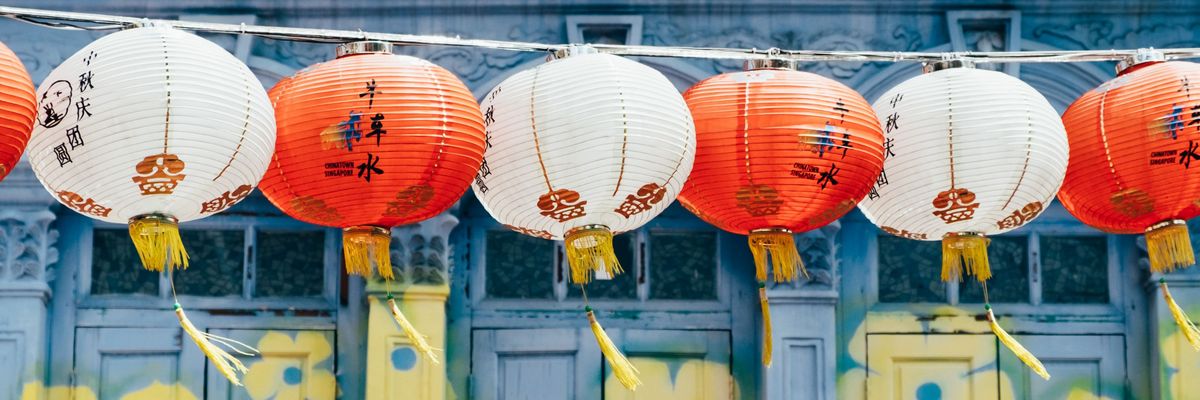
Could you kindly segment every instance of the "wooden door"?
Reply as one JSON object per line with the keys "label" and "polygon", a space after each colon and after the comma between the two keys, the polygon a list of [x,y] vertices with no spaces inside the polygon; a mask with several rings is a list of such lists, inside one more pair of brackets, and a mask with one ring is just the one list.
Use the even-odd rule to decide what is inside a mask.
{"label": "wooden door", "polygon": [[665,399],[688,400],[725,400],[734,398],[730,370],[731,353],[729,331],[644,330],[626,329],[608,331],[613,338],[640,372],[639,377],[644,384],[635,391],[626,390],[613,375],[605,363],[604,400],[652,400]]}
{"label": "wooden door", "polygon": [[1053,378],[1047,382],[1024,366],[1011,352],[1001,349],[999,365],[1013,384],[1001,386],[1003,399],[1039,400],[1044,399],[1124,399],[1126,376],[1124,335],[1018,335],[1017,339],[1041,360]]}
{"label": "wooden door", "polygon": [[996,371],[997,354],[996,341],[993,335],[959,334],[872,334],[867,336],[867,359],[869,374],[867,380],[867,398],[874,400],[938,400],[945,399],[968,400],[986,400],[999,399],[999,377]]}
{"label": "wooden door", "polygon": [[253,346],[259,350],[260,355],[252,357],[238,356],[249,370],[243,377],[243,387],[234,386],[221,376],[210,363],[208,367],[207,398],[211,400],[284,400],[333,399],[337,397],[338,389],[334,373],[337,369],[334,332],[327,330],[270,330],[248,329],[214,329],[210,332]]}
{"label": "wooden door", "polygon": [[472,398],[478,400],[524,400],[559,399],[600,400],[601,357],[590,329],[560,328],[556,329],[482,329],[473,332]]}
{"label": "wooden door", "polygon": [[77,328],[75,348],[75,379],[78,391],[89,391],[101,399],[132,400],[196,400],[202,395],[204,374],[203,367],[203,355],[185,336],[181,330],[177,328]]}

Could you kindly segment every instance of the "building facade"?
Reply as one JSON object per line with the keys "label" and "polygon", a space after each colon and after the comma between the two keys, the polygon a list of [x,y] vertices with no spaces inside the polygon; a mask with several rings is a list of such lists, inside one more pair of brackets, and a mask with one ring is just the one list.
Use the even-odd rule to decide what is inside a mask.
{"label": "building facade", "polygon": [[[797,235],[811,278],[770,287],[775,364],[767,369],[760,364],[761,333],[752,261],[743,237],[718,231],[675,205],[643,228],[616,237],[617,253],[629,273],[594,284],[591,296],[610,335],[641,368],[644,387],[629,393],[608,372],[582,313],[579,291],[566,284],[561,245],[511,233],[492,220],[470,193],[438,218],[393,230],[392,261],[399,268],[404,310],[441,351],[442,365],[425,362],[408,345],[380,301],[384,287],[341,272],[340,232],[288,219],[258,193],[224,213],[184,226],[193,265],[176,279],[199,328],[257,346],[265,357],[250,359],[245,389],[229,386],[179,330],[164,277],[141,269],[123,226],[95,222],[57,204],[23,162],[0,186],[0,396],[5,399],[749,399],[1187,399],[1200,395],[1200,354],[1189,349],[1159,297],[1139,237],[1107,235],[1082,225],[1056,204],[1031,225],[992,239],[992,296],[1002,324],[1045,362],[1053,380],[1039,380],[995,340],[985,320],[977,285],[939,283],[939,245],[900,239],[881,233],[857,211],[822,229]],[[198,0],[189,2],[17,0],[8,5],[155,18],[455,36],[557,43],[603,43],[837,50],[938,51],[1072,50],[1151,47],[1200,47],[1200,5],[1190,1],[970,0],[755,0],[538,1]],[[448,47],[399,47],[397,52],[423,57],[452,70],[480,97],[509,75],[543,62],[545,54]],[[290,42],[242,35],[206,35],[247,63],[266,87],[310,64],[333,58],[334,45]],[[104,31],[59,30],[3,19],[0,38],[22,58],[35,81]],[[1020,77],[1043,93],[1060,112],[1080,94],[1113,77],[1113,63],[982,65]],[[921,72],[913,63],[824,62],[802,64],[802,69],[840,80],[873,101],[888,88]],[[668,76],[682,90],[706,77],[742,67],[734,61],[639,58]],[[1163,275],[1192,316],[1200,316],[1200,268]]]}

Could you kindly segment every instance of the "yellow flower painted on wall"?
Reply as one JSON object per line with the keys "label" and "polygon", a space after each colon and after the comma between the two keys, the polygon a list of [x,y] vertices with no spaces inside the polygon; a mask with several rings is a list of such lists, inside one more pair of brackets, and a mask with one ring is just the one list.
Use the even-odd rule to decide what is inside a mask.
{"label": "yellow flower painted on wall", "polygon": [[280,400],[333,399],[337,394],[336,379],[329,369],[333,365],[329,359],[332,355],[332,346],[329,334],[309,331],[295,333],[294,339],[286,332],[272,331],[264,335],[256,345],[262,355],[261,359],[248,364],[249,370],[244,377],[245,387],[250,397],[257,400],[276,399]]}
{"label": "yellow flower painted on wall", "polygon": [[166,399],[181,400],[198,400],[197,396],[191,393],[188,389],[177,383],[173,385],[168,385],[155,381],[154,383],[140,390],[129,393],[121,397],[121,400],[162,400]]}

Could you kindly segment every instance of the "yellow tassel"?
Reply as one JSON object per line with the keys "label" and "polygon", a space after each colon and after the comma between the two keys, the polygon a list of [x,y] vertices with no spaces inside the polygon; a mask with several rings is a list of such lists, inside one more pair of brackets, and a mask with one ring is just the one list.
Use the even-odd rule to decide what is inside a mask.
{"label": "yellow tassel", "polygon": [[172,217],[156,214],[151,214],[133,217],[129,223],[129,232],[144,268],[151,271],[162,272],[165,267],[185,269],[188,267],[188,256],[180,236],[177,220]]}
{"label": "yellow tassel", "polygon": [[1149,256],[1151,271],[1157,273],[1171,272],[1177,268],[1182,268],[1195,264],[1195,258],[1190,241],[1189,233],[1185,221],[1181,220],[1169,220],[1154,225],[1147,229],[1145,234],[1147,251]]}
{"label": "yellow tassel", "polygon": [[759,292],[760,302],[763,324],[763,333],[764,331],[762,361],[765,366],[770,367],[772,363],[773,344],[772,343],[772,327],[767,294],[765,286],[760,283]]}
{"label": "yellow tassel", "polygon": [[589,225],[569,230],[565,236],[565,245],[568,263],[570,267],[572,282],[579,284],[591,282],[593,271],[604,270],[609,277],[614,277],[623,271],[616,257],[613,246],[613,235],[609,228],[599,225]]}
{"label": "yellow tassel", "polygon": [[199,348],[212,363],[215,368],[234,385],[241,386],[242,384],[237,374],[245,374],[248,370],[242,362],[225,350],[219,347],[218,344],[226,346],[232,351],[245,356],[253,356],[259,353],[257,349],[235,340],[203,332],[196,328],[187,317],[180,305],[176,303],[174,308],[183,330],[189,335]]}
{"label": "yellow tassel", "polygon": [[380,277],[389,280],[394,278],[390,260],[390,229],[374,226],[356,226],[343,229],[343,251],[347,273],[367,277],[371,277],[371,266],[375,266]]}
{"label": "yellow tassel", "polygon": [[985,305],[990,328],[1000,341],[1003,344],[1031,369],[1045,380],[1049,380],[1050,376],[1041,362],[1030,352],[1015,339],[1000,327],[995,318],[992,310],[989,305]]}
{"label": "yellow tassel", "polygon": [[769,258],[772,268],[773,275],[776,282],[789,282],[795,280],[797,276],[801,274],[807,278],[808,274],[804,266],[795,244],[792,232],[785,229],[762,229],[749,232],[749,244],[755,263],[757,281],[766,281],[766,266]]}
{"label": "yellow tassel", "polygon": [[596,319],[594,313],[590,307],[586,307],[587,313],[591,328],[596,338],[601,351],[613,371],[613,374],[623,386],[630,390],[636,390],[637,386],[642,383],[637,375],[640,373],[637,369],[624,355],[610,339]]}
{"label": "yellow tassel", "polygon": [[980,234],[972,233],[951,233],[942,238],[942,269],[941,280],[946,281],[961,281],[965,268],[967,275],[974,275],[981,283],[991,277],[990,266],[986,250],[989,240]]}
{"label": "yellow tassel", "polygon": [[1200,351],[1200,331],[1197,327],[1184,312],[1171,295],[1164,280],[1160,279],[1160,287],[1165,301],[1175,321],[1182,333],[1184,337],[1194,350]]}
{"label": "yellow tassel", "polygon": [[404,333],[416,349],[420,353],[429,361],[436,365],[441,364],[435,353],[435,349],[429,344],[426,339],[404,315],[399,308],[393,296],[388,294],[388,303],[394,319],[401,328]]}

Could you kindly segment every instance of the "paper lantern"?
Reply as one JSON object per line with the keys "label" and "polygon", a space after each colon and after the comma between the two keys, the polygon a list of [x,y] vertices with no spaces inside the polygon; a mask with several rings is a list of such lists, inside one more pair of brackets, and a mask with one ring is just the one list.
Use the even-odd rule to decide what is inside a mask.
{"label": "paper lantern", "polygon": [[19,160],[28,142],[36,114],[36,100],[32,81],[21,61],[8,47],[0,42],[0,180],[7,176]]}
{"label": "paper lantern", "polygon": [[775,281],[789,281],[804,270],[792,234],[821,227],[841,217],[871,190],[883,165],[883,132],[871,105],[851,88],[817,74],[795,71],[793,62],[770,60],[748,62],[748,71],[722,74],[696,84],[684,94],[696,124],[697,153],[693,169],[679,197],[682,204],[705,221],[732,233],[747,235],[754,257],[764,321],[764,365],[771,362],[770,329],[765,286],[768,257]]}
{"label": "paper lantern", "polygon": [[[1110,233],[1144,234],[1151,270],[1156,273],[1165,273],[1194,264],[1195,260],[1185,221],[1200,214],[1200,175],[1189,169],[1194,161],[1200,166],[1200,85],[1200,65],[1189,62],[1163,62],[1162,53],[1142,52],[1137,59],[1126,63],[1117,77],[1084,94],[1069,107],[1063,116],[1072,150],[1066,176],[1059,198],[1066,209],[1083,223]],[[1160,280],[1161,291],[1172,313],[1191,345],[1200,351],[1200,335],[1168,293],[1165,281]]]}
{"label": "paper lantern", "polygon": [[[219,46],[195,35],[166,27],[143,27],[110,34],[93,42],[65,60],[46,77],[37,92],[39,114],[29,147],[29,161],[40,182],[65,206],[96,220],[129,224],[130,234],[145,268],[159,272],[189,265],[176,224],[219,213],[249,195],[266,169],[275,144],[274,121],[270,104],[257,78],[243,63]],[[222,373],[240,385],[233,372],[244,372],[243,365],[207,340],[210,335],[196,330],[176,303],[181,324]]]}
{"label": "paper lantern", "polygon": [[[425,220],[450,208],[465,193],[482,162],[485,141],[482,112],[469,89],[449,71],[419,58],[392,54],[390,43],[364,40],[339,46],[337,59],[311,66],[280,82],[269,92],[276,108],[278,138],[274,160],[260,187],[268,199],[288,215],[310,223],[342,228],[345,263],[348,272],[369,277],[373,261],[380,276],[393,279],[389,248],[391,227]],[[389,305],[399,324],[428,359],[436,363],[433,351],[405,319],[389,293]]]}
{"label": "paper lantern", "polygon": [[[925,74],[906,81],[886,92],[874,105],[885,131],[885,163],[875,188],[859,206],[867,217],[886,232],[915,240],[942,240],[943,258],[942,280],[960,280],[964,269],[985,285],[991,274],[987,258],[985,237],[1018,228],[1036,218],[1051,201],[1062,182],[1068,158],[1067,136],[1055,110],[1035,89],[1017,79],[999,72],[969,68],[962,61],[932,64]],[[1046,379],[1044,367],[997,326],[985,296],[990,325],[1004,343]]]}
{"label": "paper lantern", "polygon": [[[589,47],[574,47],[561,58],[514,75],[495,87],[482,103],[489,136],[486,158],[472,189],[492,217],[515,231],[546,239],[564,239],[573,283],[587,283],[595,271],[611,276],[622,271],[612,250],[612,234],[636,229],[664,210],[677,194],[692,168],[696,137],[686,103],[664,75],[646,66],[618,56],[594,53]],[[616,376],[627,387],[637,387],[636,371],[611,345],[589,311],[589,318]]]}

